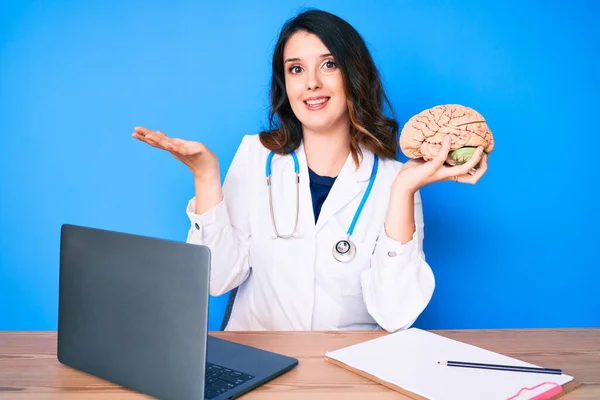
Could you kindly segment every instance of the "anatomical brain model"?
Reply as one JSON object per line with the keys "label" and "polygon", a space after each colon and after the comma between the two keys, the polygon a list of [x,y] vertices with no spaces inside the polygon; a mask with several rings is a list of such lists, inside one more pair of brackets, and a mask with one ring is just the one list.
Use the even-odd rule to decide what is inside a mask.
{"label": "anatomical brain model", "polygon": [[438,153],[446,135],[451,135],[451,144],[449,156],[447,162],[454,165],[466,162],[478,146],[483,146],[485,153],[490,153],[494,147],[494,140],[491,132],[483,116],[472,108],[456,104],[440,105],[423,111],[408,119],[401,132],[399,141],[402,152],[409,158],[422,158],[427,161],[433,159]]}

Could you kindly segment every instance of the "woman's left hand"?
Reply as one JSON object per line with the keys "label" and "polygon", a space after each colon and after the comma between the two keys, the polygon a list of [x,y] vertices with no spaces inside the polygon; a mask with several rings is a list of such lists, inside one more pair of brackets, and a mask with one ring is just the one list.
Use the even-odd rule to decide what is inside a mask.
{"label": "woman's left hand", "polygon": [[[394,185],[400,187],[413,193],[417,191],[421,188],[431,183],[445,181],[453,181],[463,183],[476,184],[488,169],[487,158],[487,154],[483,154],[483,146],[478,147],[471,158],[463,164],[454,166],[450,166],[444,165],[448,157],[450,149],[450,136],[446,136],[443,142],[439,153],[435,158],[427,162],[422,159],[411,159],[403,165],[395,180]],[[481,164],[476,170],[475,167],[479,163]]]}

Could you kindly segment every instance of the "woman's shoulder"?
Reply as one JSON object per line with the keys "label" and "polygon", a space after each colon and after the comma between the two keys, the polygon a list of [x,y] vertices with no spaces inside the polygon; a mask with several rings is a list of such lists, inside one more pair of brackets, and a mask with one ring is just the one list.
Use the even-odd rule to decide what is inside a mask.
{"label": "woman's shoulder", "polygon": [[389,173],[391,175],[395,176],[401,168],[402,167],[404,163],[396,159],[392,158],[380,158],[379,166],[378,168],[385,173]]}
{"label": "woman's shoulder", "polygon": [[234,157],[238,162],[246,165],[246,168],[250,168],[253,172],[255,168],[263,168],[264,164],[264,161],[268,155],[269,151],[261,142],[258,134],[244,134],[241,139]]}
{"label": "woman's shoulder", "polygon": [[260,140],[259,134],[245,134],[242,138],[239,148],[252,153],[259,153],[268,152],[268,149],[264,146]]}
{"label": "woman's shoulder", "polygon": [[259,134],[244,134],[242,137],[240,144],[240,147],[248,147],[250,148],[262,146],[262,145],[259,138]]}

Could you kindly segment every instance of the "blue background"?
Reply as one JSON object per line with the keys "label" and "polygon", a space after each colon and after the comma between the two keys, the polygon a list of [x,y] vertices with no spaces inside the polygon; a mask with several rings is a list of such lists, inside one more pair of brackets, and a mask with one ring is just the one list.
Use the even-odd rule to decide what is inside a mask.
{"label": "blue background", "polygon": [[[184,241],[189,225],[184,208],[193,194],[193,178],[185,166],[169,155],[131,138],[133,126],[144,125],[178,137],[201,141],[218,154],[224,175],[243,134],[258,132],[267,122],[270,56],[282,23],[306,6],[326,9],[348,20],[364,36],[377,63],[401,125],[415,113],[438,104],[461,103],[475,108],[485,116],[496,138],[496,148],[490,158],[490,170],[477,186],[442,183],[423,188],[426,237],[424,249],[438,281],[433,300],[415,325],[429,328],[600,327],[600,234],[598,140],[600,50],[599,6],[594,1],[531,2],[427,1],[350,1],[267,2],[77,1],[1,1],[0,14],[0,329],[57,329],[59,229],[66,222]],[[211,299],[210,329],[218,330],[227,296]]]}

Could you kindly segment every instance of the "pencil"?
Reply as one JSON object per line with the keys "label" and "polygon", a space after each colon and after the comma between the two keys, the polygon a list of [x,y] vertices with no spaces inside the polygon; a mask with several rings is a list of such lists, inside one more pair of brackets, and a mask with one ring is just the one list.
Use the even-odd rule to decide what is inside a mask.
{"label": "pencil", "polygon": [[440,361],[439,364],[447,366],[458,367],[474,368],[520,372],[540,373],[551,374],[562,374],[562,369],[534,367],[520,366],[489,364],[468,362],[456,361]]}

